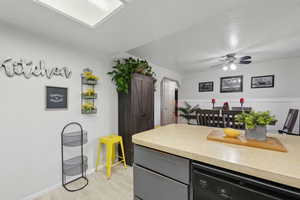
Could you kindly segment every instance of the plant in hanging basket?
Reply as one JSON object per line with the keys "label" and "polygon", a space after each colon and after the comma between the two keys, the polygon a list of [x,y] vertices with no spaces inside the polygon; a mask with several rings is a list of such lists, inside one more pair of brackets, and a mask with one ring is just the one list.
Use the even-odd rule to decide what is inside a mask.
{"label": "plant in hanging basket", "polygon": [[86,104],[85,102],[82,106],[82,113],[87,114],[91,114],[96,112],[97,110],[97,109],[92,103],[88,102]]}
{"label": "plant in hanging basket", "polygon": [[97,95],[94,89],[90,88],[88,88],[85,92],[84,91],[82,95],[83,97],[84,98],[96,98],[97,96]]}
{"label": "plant in hanging basket", "polygon": [[[137,73],[152,77],[154,78],[156,76],[151,67],[146,60],[135,59],[130,57],[131,58],[127,58],[119,59],[114,61],[115,65],[113,67],[113,71],[106,73],[112,77],[112,81],[115,83],[117,91],[122,93],[126,93],[127,94],[129,90],[129,83],[134,73]],[[155,78],[154,81],[156,81]]]}
{"label": "plant in hanging basket", "polygon": [[271,115],[269,111],[263,112],[257,112],[253,111],[249,113],[244,112],[236,116],[236,122],[240,123],[244,123],[246,127],[246,136],[248,139],[263,140],[261,141],[266,140],[266,126],[268,125],[275,124],[277,121],[274,115]]}
{"label": "plant in hanging basket", "polygon": [[99,79],[100,78],[95,75],[90,71],[85,71],[87,72],[84,72],[82,76],[83,76],[83,82],[86,84],[97,84],[97,82]]}

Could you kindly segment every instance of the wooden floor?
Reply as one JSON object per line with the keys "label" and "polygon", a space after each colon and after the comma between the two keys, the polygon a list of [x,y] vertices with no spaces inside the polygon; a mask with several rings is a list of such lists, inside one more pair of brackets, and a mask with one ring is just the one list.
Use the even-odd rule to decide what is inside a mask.
{"label": "wooden floor", "polygon": [[[50,192],[34,200],[133,200],[133,172],[131,166],[126,169],[121,166],[115,166],[112,171],[112,176],[110,180],[107,180],[105,176],[105,172],[102,171],[94,173],[88,176],[89,180],[89,185],[84,189],[80,191],[76,192],[68,192],[61,187]],[[70,186],[76,186],[75,184]]]}

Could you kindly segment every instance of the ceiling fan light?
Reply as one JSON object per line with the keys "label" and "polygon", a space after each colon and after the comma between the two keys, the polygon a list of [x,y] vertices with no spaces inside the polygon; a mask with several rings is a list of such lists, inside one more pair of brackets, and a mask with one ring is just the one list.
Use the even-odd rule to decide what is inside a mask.
{"label": "ceiling fan light", "polygon": [[233,63],[230,64],[230,69],[232,70],[236,70],[237,69],[237,65]]}
{"label": "ceiling fan light", "polygon": [[225,65],[222,67],[223,71],[227,71],[229,69],[228,66]]}

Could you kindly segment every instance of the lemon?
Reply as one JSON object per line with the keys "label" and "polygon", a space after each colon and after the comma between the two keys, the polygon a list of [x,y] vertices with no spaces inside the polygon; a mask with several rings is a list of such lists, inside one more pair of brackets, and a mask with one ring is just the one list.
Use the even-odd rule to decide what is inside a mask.
{"label": "lemon", "polygon": [[235,138],[239,136],[240,136],[241,133],[239,133],[241,132],[235,129],[230,128],[226,128],[225,127],[224,132],[227,137],[231,137]]}

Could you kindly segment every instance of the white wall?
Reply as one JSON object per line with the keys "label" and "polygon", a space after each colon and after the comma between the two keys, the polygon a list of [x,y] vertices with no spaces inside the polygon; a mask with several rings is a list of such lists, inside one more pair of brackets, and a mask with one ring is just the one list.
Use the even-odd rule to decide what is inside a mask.
{"label": "white wall", "polygon": [[[160,125],[161,113],[160,106],[161,108],[161,89],[160,85],[163,78],[166,77],[181,82],[182,78],[181,74],[178,73],[178,72],[170,70],[161,66],[156,65],[150,62],[149,63],[152,67],[154,72],[156,73],[156,77],[155,77],[157,80],[155,87],[156,85],[155,97],[154,102],[155,100],[154,109],[154,121],[155,125]],[[117,55],[116,54],[115,58],[119,58],[136,57],[130,54],[126,53],[122,53]],[[181,90],[182,89],[179,89],[179,93]]]}
{"label": "white wall", "polygon": [[[290,59],[277,60],[256,64],[238,66],[238,70],[225,72],[222,70],[213,70],[197,73],[185,75],[182,81],[182,87],[180,95],[180,102],[187,101],[193,104],[198,104],[203,108],[211,108],[212,106],[210,102],[212,98],[216,98],[217,102],[216,106],[222,106],[225,101],[229,102],[230,106],[240,106],[239,101],[241,97],[245,98],[246,102],[244,106],[249,106],[261,111],[268,110],[275,114],[279,121],[276,126],[269,127],[270,130],[277,130],[282,127],[286,117],[289,108],[296,108],[300,109],[300,93],[298,89],[300,82],[299,76],[300,72],[300,58],[288,58]],[[243,75],[244,79],[244,91],[241,93],[220,93],[220,77],[231,76],[235,75]],[[251,89],[251,76],[271,75],[275,74],[275,88]],[[214,81],[214,92],[198,93],[198,82]],[[299,127],[298,122],[297,123],[294,130],[297,131]]]}
{"label": "white wall", "polygon": [[[61,178],[61,165],[60,134],[62,129],[68,122],[75,121],[80,122],[88,132],[89,142],[86,146],[85,151],[89,158],[89,169],[94,169],[97,149],[97,139],[101,136],[117,132],[118,117],[117,98],[115,87],[106,73],[111,70],[112,57],[107,55],[92,56],[92,52],[84,52],[30,33],[0,23],[0,60],[10,57],[17,59],[21,58],[37,62],[41,59],[45,61],[48,67],[70,67],[73,73],[71,80],[59,77],[55,77],[49,80],[45,77],[33,77],[29,79],[18,77],[9,78],[4,74],[4,70],[0,69],[0,89],[2,93],[0,101],[0,108],[1,112],[0,119],[1,123],[0,130],[0,153],[1,163],[0,178],[1,198],[8,200],[30,199],[38,193],[46,189],[60,184]],[[100,98],[97,100],[98,114],[89,116],[80,114],[80,94],[81,90],[80,75],[85,67],[92,68],[96,75],[100,76],[99,84],[96,88]],[[69,88],[69,110],[57,111],[45,111],[45,85]],[[152,65],[154,70],[157,74],[157,90],[155,94],[155,124],[160,124],[160,82],[163,77],[169,77],[180,81],[180,75],[167,69]],[[70,156],[71,151],[67,151]]]}
{"label": "white wall", "polygon": [[[91,57],[86,53],[73,50],[72,47],[66,47],[55,42],[46,40],[35,35],[29,34],[20,30],[0,25],[0,60],[8,57],[29,59],[36,62],[41,59],[45,60],[47,65],[60,67],[67,66],[71,68],[73,72],[72,79],[65,79],[56,77],[50,80],[44,77],[32,77],[30,80],[23,77],[17,77],[9,78],[4,75],[4,71],[0,69],[0,91],[2,92],[0,102],[0,109],[1,113],[0,118],[0,156],[1,160],[0,177],[1,199],[10,200],[18,200],[52,186],[61,182],[61,167],[60,134],[62,129],[68,122],[75,121],[82,123],[83,127],[88,131],[88,136],[89,142],[86,147],[86,151],[89,158],[89,168],[92,169],[95,165],[97,138],[117,131],[117,93],[109,78],[105,73],[111,69],[111,60],[109,56],[101,55],[97,57]],[[96,75],[100,76],[100,83],[96,88],[99,94],[99,98],[97,104],[99,111],[97,115],[93,116],[82,115],[80,112],[80,93],[81,89],[80,76],[82,69],[87,67],[92,68]],[[64,87],[69,87],[69,106],[68,110],[58,111],[45,111],[45,85]]]}

